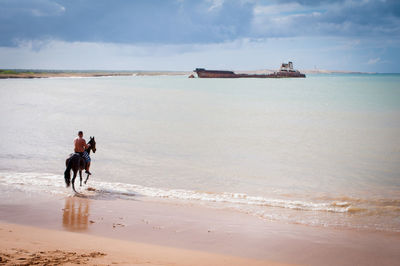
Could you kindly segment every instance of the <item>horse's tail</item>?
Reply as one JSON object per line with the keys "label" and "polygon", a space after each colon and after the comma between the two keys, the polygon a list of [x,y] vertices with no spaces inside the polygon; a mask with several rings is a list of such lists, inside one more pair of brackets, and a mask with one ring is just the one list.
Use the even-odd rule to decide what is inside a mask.
{"label": "horse's tail", "polygon": [[71,186],[70,185],[71,174],[70,176],[70,174],[72,166],[72,157],[68,159],[67,160],[67,167],[64,173],[65,182],[67,187]]}

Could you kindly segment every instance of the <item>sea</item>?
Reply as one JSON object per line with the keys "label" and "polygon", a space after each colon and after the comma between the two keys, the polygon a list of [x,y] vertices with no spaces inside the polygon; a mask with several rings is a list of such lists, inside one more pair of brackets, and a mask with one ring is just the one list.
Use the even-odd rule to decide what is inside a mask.
{"label": "sea", "polygon": [[189,79],[185,76],[140,76],[76,78],[18,79],[0,79],[0,194],[11,199],[14,192],[71,195],[71,188],[66,188],[64,181],[65,160],[73,150],[73,141],[79,130],[83,130],[86,140],[95,135],[97,152],[92,154],[91,176],[87,184],[79,188],[79,179],[75,183],[80,193],[90,193],[87,188],[102,194],[104,199],[145,200],[175,204],[201,205],[209,208],[226,209],[243,213],[268,221],[324,227],[393,232],[400,232],[400,74],[310,74],[304,79]]}

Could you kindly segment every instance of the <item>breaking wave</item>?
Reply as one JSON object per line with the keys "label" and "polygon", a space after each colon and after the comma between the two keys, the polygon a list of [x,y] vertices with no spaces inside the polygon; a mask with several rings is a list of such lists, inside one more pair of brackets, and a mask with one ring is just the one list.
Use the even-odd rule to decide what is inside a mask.
{"label": "breaking wave", "polygon": [[[208,192],[180,189],[173,189],[157,188],[125,183],[95,181],[89,180],[90,185],[96,188],[91,190],[106,196],[115,197],[123,199],[131,199],[139,196],[190,201],[211,202],[232,204],[239,205],[260,206],[310,211],[318,211],[338,213],[350,213],[367,211],[367,209],[355,205],[361,200],[348,198],[344,201],[333,199],[315,202],[316,201],[306,201],[283,198],[269,198],[258,196],[253,196],[243,193],[230,193],[226,192],[220,193]],[[38,173],[0,173],[0,185],[4,185],[11,186],[16,189],[27,191],[43,191],[54,194],[63,194],[70,193],[71,189],[66,189],[63,176],[59,175]],[[385,206],[385,209],[400,210],[400,202],[395,202],[391,201],[391,203],[398,203],[394,205]],[[77,188],[79,189],[79,177],[75,182]]]}
{"label": "breaking wave", "polygon": [[[400,200],[390,199],[378,199],[370,200],[350,197],[324,198],[306,198],[306,200],[299,200],[289,196],[284,196],[272,198],[249,195],[245,193],[232,193],[224,192],[220,193],[179,189],[157,188],[125,183],[96,181],[88,179],[90,186],[79,187],[79,177],[75,182],[77,190],[89,197],[100,199],[113,199],[136,200],[141,198],[152,200],[169,200],[185,203],[197,203],[211,207],[231,209],[247,213],[265,219],[282,221],[309,225],[351,227],[400,232],[399,224],[395,221],[400,215]],[[64,177],[60,175],[37,173],[0,173],[0,189],[12,189],[27,192],[35,192],[59,195],[71,195],[73,189],[65,188]],[[353,216],[357,220],[356,224],[351,220]],[[361,217],[363,221],[359,222]]]}

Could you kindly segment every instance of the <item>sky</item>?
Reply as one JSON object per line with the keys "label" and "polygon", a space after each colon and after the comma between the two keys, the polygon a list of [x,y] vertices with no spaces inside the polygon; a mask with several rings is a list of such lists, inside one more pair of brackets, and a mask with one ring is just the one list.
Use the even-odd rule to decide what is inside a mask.
{"label": "sky", "polygon": [[0,68],[21,69],[122,70],[192,70],[198,67],[238,70],[277,69],[282,62],[293,61],[295,68],[396,73],[400,73],[400,0],[214,0],[0,0]]}

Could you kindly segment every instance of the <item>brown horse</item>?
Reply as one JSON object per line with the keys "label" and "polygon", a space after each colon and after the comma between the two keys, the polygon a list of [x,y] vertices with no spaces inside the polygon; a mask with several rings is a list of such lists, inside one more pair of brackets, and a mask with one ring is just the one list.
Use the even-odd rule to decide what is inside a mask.
{"label": "brown horse", "polygon": [[[80,179],[80,186],[82,186],[82,172],[86,167],[86,162],[84,158],[78,153],[74,153],[70,155],[70,156],[66,161],[66,167],[67,167],[64,173],[65,183],[68,188],[71,182],[71,173],[70,175],[71,168],[73,172],[72,185],[73,190],[76,192],[74,184],[78,171],[79,171]],[[96,144],[95,139],[94,137],[90,137],[90,141],[87,143],[91,145],[86,150],[86,152],[90,155],[91,149],[95,154],[96,150]],[[84,183],[86,184],[88,180],[89,176],[89,173]]]}

